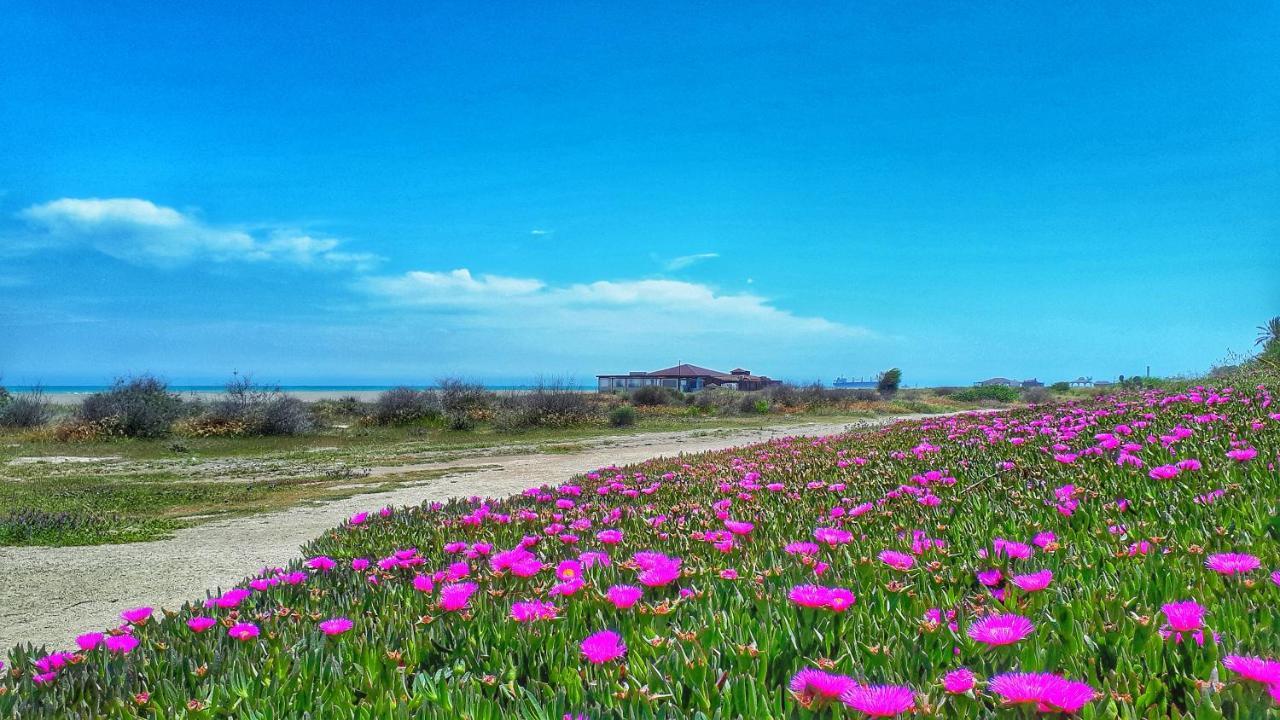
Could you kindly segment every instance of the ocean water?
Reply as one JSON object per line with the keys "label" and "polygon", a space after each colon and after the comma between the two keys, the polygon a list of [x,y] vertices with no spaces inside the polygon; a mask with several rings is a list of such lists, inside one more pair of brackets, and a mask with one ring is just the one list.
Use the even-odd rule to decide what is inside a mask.
{"label": "ocean water", "polygon": [[[312,394],[322,394],[326,396],[339,396],[346,393],[353,394],[378,393],[401,385],[279,385],[280,390],[287,393]],[[12,393],[30,393],[38,389],[50,396],[77,395],[85,395],[110,389],[109,385],[62,385],[26,386],[7,386]],[[170,385],[169,390],[174,393],[203,395],[208,394],[221,394],[225,392],[225,385]],[[485,384],[486,389],[497,392],[504,391],[527,391],[537,388],[534,384],[518,385],[493,385]],[[566,389],[587,391],[596,389],[596,385],[573,385]],[[431,385],[408,385],[418,389],[430,389],[436,387]]]}

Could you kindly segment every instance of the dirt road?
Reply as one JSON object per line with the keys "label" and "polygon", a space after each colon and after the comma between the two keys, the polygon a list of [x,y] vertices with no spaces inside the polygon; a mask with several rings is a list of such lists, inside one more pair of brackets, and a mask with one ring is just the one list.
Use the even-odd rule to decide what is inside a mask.
{"label": "dirt road", "polygon": [[[120,610],[141,605],[177,608],[185,601],[202,597],[206,589],[226,588],[265,566],[280,566],[297,556],[300,545],[362,510],[473,495],[501,497],[543,484],[564,482],[574,475],[613,463],[624,464],[654,458],[737,446],[789,435],[830,435],[855,427],[886,424],[902,417],[836,424],[792,424],[763,429],[718,431],[688,431],[622,436],[585,441],[579,451],[553,454],[481,455],[430,466],[436,468],[457,468],[459,472],[418,484],[405,484],[392,491],[362,495],[319,505],[299,506],[283,511],[215,521],[177,532],[171,539],[131,544],[61,548],[0,547],[0,659],[18,642],[47,645],[51,649],[72,649],[75,635],[117,625]],[[378,473],[405,472],[402,468],[375,468]]]}

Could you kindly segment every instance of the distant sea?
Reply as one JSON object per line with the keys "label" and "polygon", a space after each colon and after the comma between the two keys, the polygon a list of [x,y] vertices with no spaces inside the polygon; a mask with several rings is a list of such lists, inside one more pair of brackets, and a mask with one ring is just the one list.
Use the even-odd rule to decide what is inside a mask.
{"label": "distant sea", "polygon": [[[359,392],[382,391],[405,386],[421,389],[427,389],[437,387],[432,385],[279,385],[279,389],[286,392]],[[32,392],[38,388],[49,394],[59,393],[86,394],[110,389],[111,385],[43,385],[39,386],[19,385],[11,385],[7,388],[12,392]],[[216,385],[169,385],[169,391],[181,393],[225,393],[225,384]],[[534,384],[518,385],[485,385],[486,389],[495,390],[530,390],[536,388]],[[595,385],[570,386],[571,389],[595,389]],[[263,384],[268,387],[276,387],[268,383]]]}
{"label": "distant sea", "polygon": [[[279,385],[280,390],[307,400],[313,400],[354,396],[362,400],[370,400],[379,393],[400,385]],[[58,403],[72,402],[78,397],[110,389],[108,385],[46,385],[38,387],[50,401]],[[203,396],[225,394],[225,385],[170,385],[169,390],[177,394]],[[497,392],[516,392],[532,390],[536,385],[526,384],[522,385],[485,385],[487,389]],[[19,386],[8,386],[9,391],[17,394],[30,393],[37,390],[37,386]],[[594,391],[596,386],[575,385],[567,389],[581,391]],[[435,386],[423,385],[411,386],[420,389],[428,389]]]}

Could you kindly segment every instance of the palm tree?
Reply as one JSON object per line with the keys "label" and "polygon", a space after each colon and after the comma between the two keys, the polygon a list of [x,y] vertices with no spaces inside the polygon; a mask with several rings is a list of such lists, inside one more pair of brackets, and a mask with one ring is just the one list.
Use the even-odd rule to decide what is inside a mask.
{"label": "palm tree", "polygon": [[1280,339],[1280,316],[1271,318],[1266,324],[1257,327],[1259,334],[1255,346],[1260,345],[1266,347]]}

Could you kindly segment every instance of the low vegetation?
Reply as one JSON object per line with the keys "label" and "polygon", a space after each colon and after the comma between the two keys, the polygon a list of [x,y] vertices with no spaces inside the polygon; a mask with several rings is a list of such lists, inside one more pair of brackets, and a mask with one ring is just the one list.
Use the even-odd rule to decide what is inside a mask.
{"label": "low vegetation", "polygon": [[303,558],[176,609],[127,609],[119,626],[80,636],[67,648],[15,648],[0,678],[0,715],[27,718],[249,717],[546,719],[575,718],[819,718],[852,717],[1017,718],[1074,715],[1084,718],[1273,718],[1280,695],[1280,629],[1273,610],[1280,597],[1280,413],[1268,388],[1213,389],[1127,391],[1028,409],[935,418],[843,437],[798,439],[602,470],[505,499],[470,499],[361,513],[303,548]]}

